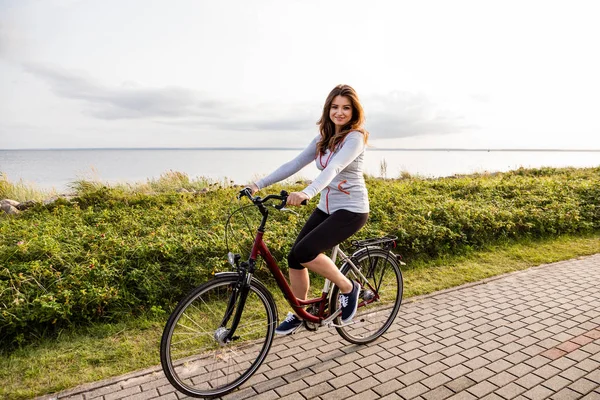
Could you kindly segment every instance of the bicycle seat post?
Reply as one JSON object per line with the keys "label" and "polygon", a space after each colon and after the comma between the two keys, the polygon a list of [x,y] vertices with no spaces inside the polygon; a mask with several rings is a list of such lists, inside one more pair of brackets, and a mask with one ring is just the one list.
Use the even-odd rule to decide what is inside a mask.
{"label": "bicycle seat post", "polygon": [[339,249],[339,245],[337,245],[332,248],[331,259],[335,265],[337,257],[337,256]]}

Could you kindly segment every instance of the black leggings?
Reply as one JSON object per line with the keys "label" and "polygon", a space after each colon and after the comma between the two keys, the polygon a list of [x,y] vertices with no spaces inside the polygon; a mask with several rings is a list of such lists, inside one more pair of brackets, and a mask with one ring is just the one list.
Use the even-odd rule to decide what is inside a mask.
{"label": "black leggings", "polygon": [[367,221],[368,217],[368,213],[356,213],[345,210],[338,210],[331,214],[326,213],[317,208],[311,215],[299,234],[288,256],[288,267],[294,269],[305,269],[301,264],[314,260],[321,253],[332,248],[347,239],[359,230]]}

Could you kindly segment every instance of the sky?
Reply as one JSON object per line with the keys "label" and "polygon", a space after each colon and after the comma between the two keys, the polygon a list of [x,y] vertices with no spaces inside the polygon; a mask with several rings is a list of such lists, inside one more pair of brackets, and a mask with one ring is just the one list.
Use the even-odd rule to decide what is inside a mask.
{"label": "sky", "polygon": [[214,1],[192,0],[165,1],[143,0],[0,0],[0,149],[44,148],[167,147],[303,147],[318,133],[317,124],[326,97],[333,87],[341,82],[355,87],[365,110],[371,145],[377,148],[473,148],[600,149],[600,53],[598,49],[600,5],[595,0],[411,1],[383,0],[228,0]]}

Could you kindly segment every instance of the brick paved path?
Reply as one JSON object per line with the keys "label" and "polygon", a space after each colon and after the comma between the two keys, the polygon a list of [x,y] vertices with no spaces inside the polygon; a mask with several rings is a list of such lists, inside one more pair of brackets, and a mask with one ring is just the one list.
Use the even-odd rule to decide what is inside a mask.
{"label": "brick paved path", "polygon": [[[600,254],[592,256],[543,266],[415,299],[404,304],[395,323],[383,337],[368,346],[340,345],[340,338],[334,329],[322,329],[315,333],[303,332],[292,337],[278,338],[274,343],[267,361],[241,389],[228,395],[226,399],[380,399],[456,400],[482,399],[573,399],[600,400]],[[74,400],[159,399],[180,399],[158,367],[64,392],[43,399],[65,398]]]}

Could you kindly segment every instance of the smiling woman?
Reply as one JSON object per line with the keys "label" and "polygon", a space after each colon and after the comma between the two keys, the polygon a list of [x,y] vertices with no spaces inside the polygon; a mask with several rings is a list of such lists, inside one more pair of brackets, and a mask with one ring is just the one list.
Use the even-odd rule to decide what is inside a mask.
{"label": "smiling woman", "polygon": [[[252,193],[289,177],[314,161],[320,172],[316,179],[300,192],[292,192],[287,199],[287,204],[294,206],[305,204],[319,192],[320,201],[298,236],[288,256],[289,274],[292,292],[298,299],[306,300],[310,285],[308,269],[328,279],[341,289],[340,301],[342,305],[342,323],[349,323],[355,315],[359,291],[359,287],[344,276],[329,257],[323,253],[339,244],[353,235],[368,222],[369,200],[363,172],[363,162],[368,133],[363,126],[365,120],[362,106],[354,89],[347,85],[338,85],[329,94],[324,104],[322,116],[318,122],[320,134],[297,156],[277,169],[266,177],[250,184]],[[291,334],[302,325],[302,320],[295,314],[289,313],[287,318],[274,331],[278,334]]]}

